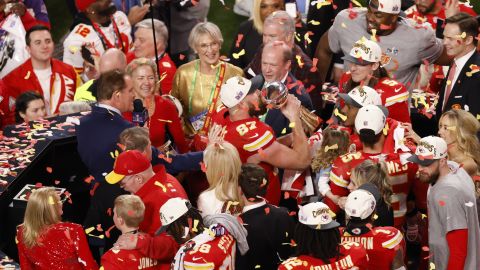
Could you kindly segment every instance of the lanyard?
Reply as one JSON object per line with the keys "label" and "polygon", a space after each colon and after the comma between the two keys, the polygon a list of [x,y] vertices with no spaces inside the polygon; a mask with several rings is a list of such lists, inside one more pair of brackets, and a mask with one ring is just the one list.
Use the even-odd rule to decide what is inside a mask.
{"label": "lanyard", "polygon": [[116,48],[120,49],[121,48],[125,53],[125,48],[122,40],[120,32],[116,23],[112,15],[110,18],[113,25],[114,33],[114,43],[116,43],[117,44],[112,44],[107,38],[106,36],[98,25],[98,24],[92,21],[92,25],[95,31],[99,37],[102,43],[104,50],[106,50],[110,48]]}
{"label": "lanyard", "polygon": [[[200,60],[198,60],[195,66],[194,77],[191,86],[189,90],[189,107],[188,111],[190,116],[192,112],[192,105],[193,93],[195,85],[196,85],[197,73],[199,69]],[[214,92],[215,89],[219,78],[220,73],[220,69],[218,70],[217,71],[216,76],[215,83],[213,83],[212,88],[211,90],[208,104],[211,104]],[[202,83],[200,80],[200,84]]]}

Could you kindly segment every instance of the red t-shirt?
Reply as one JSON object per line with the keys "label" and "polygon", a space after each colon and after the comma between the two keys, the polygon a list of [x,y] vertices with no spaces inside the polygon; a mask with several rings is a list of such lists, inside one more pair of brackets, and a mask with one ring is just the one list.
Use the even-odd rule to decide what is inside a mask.
{"label": "red t-shirt", "polygon": [[[410,118],[408,100],[409,93],[405,86],[399,82],[395,80],[388,78],[383,78],[373,87],[380,96],[382,101],[382,105],[386,107],[389,111],[388,117],[401,122],[411,122]],[[341,93],[345,93],[344,85],[350,80],[351,76],[351,72],[345,72],[342,76],[339,83],[339,89]]]}
{"label": "red t-shirt", "polygon": [[370,259],[368,264],[370,269],[391,269],[392,264],[396,255],[398,248],[405,249],[405,242],[402,233],[397,229],[393,227],[376,227],[367,233],[360,235],[351,235],[342,228],[341,227],[342,242],[346,241],[349,242],[355,242],[362,245],[365,249]]}
{"label": "red t-shirt", "polygon": [[164,166],[134,194],[140,197],[145,205],[144,219],[139,227],[140,231],[153,235],[161,226],[160,216],[159,211],[162,205],[167,202],[171,198],[178,197],[188,199],[188,198],[181,184],[173,176],[166,174]]}
{"label": "red t-shirt", "polygon": [[[246,163],[249,157],[258,153],[261,155],[265,153],[261,152],[273,144],[276,140],[275,134],[271,127],[261,121],[257,118],[253,117],[247,119],[235,121],[231,121],[227,109],[223,107],[213,119],[214,122],[225,127],[225,135],[224,139],[236,147],[239,153],[242,163]],[[278,205],[280,198],[280,183],[276,174],[274,174],[274,168],[272,165],[265,163],[258,164],[264,168],[269,178],[269,182],[267,190],[266,198],[271,204]]]}
{"label": "red t-shirt", "polygon": [[344,270],[351,269],[354,267],[358,267],[358,270],[363,270],[368,269],[368,260],[366,251],[360,244],[353,242],[345,242],[340,245],[340,252],[342,256],[336,260],[332,258],[330,263],[326,263],[320,259],[305,255],[301,255],[297,257],[293,257],[283,262],[278,268],[280,270],[309,270],[313,269],[326,270]]}

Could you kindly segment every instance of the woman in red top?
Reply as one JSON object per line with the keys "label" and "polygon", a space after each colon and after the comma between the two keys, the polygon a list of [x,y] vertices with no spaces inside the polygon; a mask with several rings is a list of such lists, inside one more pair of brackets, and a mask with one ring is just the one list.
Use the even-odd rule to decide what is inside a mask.
{"label": "woman in red top", "polygon": [[156,82],[158,82],[156,74],[156,67],[154,62],[145,58],[139,58],[132,61],[127,67],[127,72],[132,78],[136,99],[141,99],[149,114],[149,120],[146,125],[149,127],[150,139],[153,146],[159,147],[165,144],[167,131],[170,133],[179,152],[184,153],[188,151],[188,147],[177,110],[175,104],[168,99],[159,95]]}
{"label": "woman in red top", "polygon": [[72,223],[61,222],[62,208],[62,203],[59,196],[53,187],[45,187],[37,190],[30,195],[25,214],[24,223],[17,228],[17,243],[21,269],[24,270],[35,269],[56,270],[67,269],[71,270],[92,269],[98,269],[98,265],[94,260],[92,256],[87,243],[85,234],[81,225]]}

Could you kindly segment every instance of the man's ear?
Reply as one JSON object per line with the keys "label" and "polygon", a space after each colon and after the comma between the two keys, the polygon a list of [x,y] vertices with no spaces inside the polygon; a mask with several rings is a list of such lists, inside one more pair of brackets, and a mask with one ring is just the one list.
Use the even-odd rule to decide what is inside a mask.
{"label": "man's ear", "polygon": [[473,41],[475,37],[471,36],[467,36],[465,39],[465,44],[468,45],[473,44]]}

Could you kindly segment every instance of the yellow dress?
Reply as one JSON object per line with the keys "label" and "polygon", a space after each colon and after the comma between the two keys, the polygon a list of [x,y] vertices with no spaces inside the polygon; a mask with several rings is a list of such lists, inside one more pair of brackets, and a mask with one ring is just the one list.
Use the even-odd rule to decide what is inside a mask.
{"label": "yellow dress", "polygon": [[[183,118],[184,130],[187,137],[191,137],[199,131],[203,125],[201,118],[204,117],[208,109],[212,94],[215,88],[217,82],[220,65],[217,68],[213,75],[208,75],[204,74],[199,71],[199,61],[198,59],[180,66],[177,70],[174,77],[171,95],[177,98],[181,102],[183,109]],[[225,63],[226,65],[223,83],[230,78],[236,76],[243,76],[243,71],[239,68],[229,63]],[[216,107],[222,105],[219,96],[216,103]]]}

